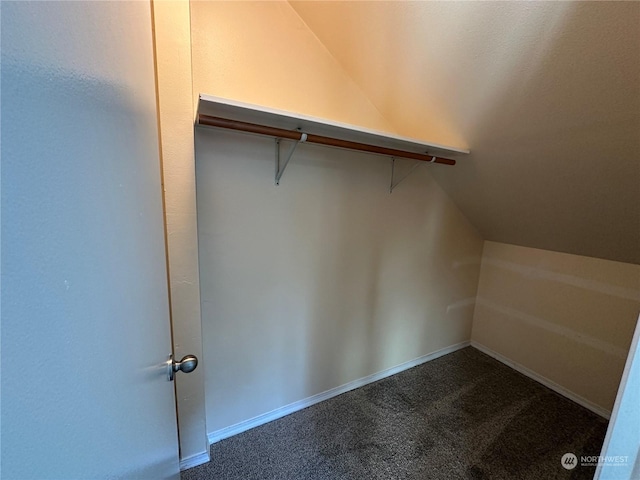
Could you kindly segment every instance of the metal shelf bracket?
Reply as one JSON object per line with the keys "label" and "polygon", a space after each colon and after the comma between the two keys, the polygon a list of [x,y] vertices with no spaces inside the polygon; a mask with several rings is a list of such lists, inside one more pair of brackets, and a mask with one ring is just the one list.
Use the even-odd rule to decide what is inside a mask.
{"label": "metal shelf bracket", "polygon": [[298,144],[307,141],[307,134],[303,133],[302,132],[300,140],[294,141],[291,146],[281,167],[280,164],[280,138],[275,139],[276,156],[275,175],[275,186],[279,185],[282,176]]}
{"label": "metal shelf bracket", "polygon": [[437,157],[433,156],[432,157],[431,161],[427,162],[421,161],[420,160],[416,161],[409,171],[404,175],[396,182],[394,181],[395,175],[395,157],[391,157],[392,162],[391,165],[391,175],[390,188],[389,193],[391,194],[395,188],[420,166],[422,164],[427,164],[436,162]]}

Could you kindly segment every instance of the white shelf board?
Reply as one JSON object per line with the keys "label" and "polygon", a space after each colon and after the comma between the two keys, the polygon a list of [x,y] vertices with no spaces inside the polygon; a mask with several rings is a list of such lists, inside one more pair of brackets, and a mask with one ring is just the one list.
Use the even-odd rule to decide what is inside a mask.
{"label": "white shelf board", "polygon": [[318,135],[371,145],[440,156],[454,156],[462,154],[469,154],[468,150],[432,143],[428,143],[415,139],[377,131],[334,121],[241,102],[229,99],[203,94],[199,94],[198,113],[211,116],[289,130],[299,130],[305,133]]}

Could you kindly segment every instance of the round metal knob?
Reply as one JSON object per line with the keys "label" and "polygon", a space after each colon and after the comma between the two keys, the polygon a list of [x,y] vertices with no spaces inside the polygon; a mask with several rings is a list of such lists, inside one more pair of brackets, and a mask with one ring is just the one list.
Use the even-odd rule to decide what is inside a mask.
{"label": "round metal knob", "polygon": [[167,376],[169,381],[172,381],[174,378],[174,372],[181,371],[185,373],[189,373],[195,370],[198,364],[198,360],[196,356],[192,355],[187,355],[182,358],[179,362],[174,361],[172,355],[171,355],[166,363],[167,367]]}
{"label": "round metal knob", "polygon": [[179,370],[185,373],[189,373],[195,370],[198,364],[198,360],[196,356],[192,355],[188,355],[183,357],[180,362],[176,363],[174,367],[175,371]]}

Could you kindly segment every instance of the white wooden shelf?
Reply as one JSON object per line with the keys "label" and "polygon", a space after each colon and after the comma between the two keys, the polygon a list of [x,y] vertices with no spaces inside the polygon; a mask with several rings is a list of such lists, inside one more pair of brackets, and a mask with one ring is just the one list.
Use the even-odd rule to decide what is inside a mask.
{"label": "white wooden shelf", "polygon": [[[196,125],[229,129],[248,133],[271,136],[276,139],[275,150],[275,159],[276,165],[275,184],[279,185],[280,180],[298,144],[304,142],[355,150],[387,156],[391,159],[391,173],[390,192],[422,163],[434,163],[454,165],[457,161],[449,157],[458,155],[469,154],[468,150],[431,143],[427,143],[414,139],[377,131],[342,123],[235,101],[218,97],[200,94]],[[395,157],[415,159],[416,163],[410,172],[395,182]],[[286,159],[281,160],[280,139],[292,140]]]}
{"label": "white wooden shelf", "polygon": [[428,143],[415,139],[377,131],[361,127],[291,112],[284,111],[204,94],[200,94],[199,98],[198,113],[200,114],[288,130],[297,130],[307,133],[376,146],[438,156],[456,156],[468,154],[469,150],[432,143]]}

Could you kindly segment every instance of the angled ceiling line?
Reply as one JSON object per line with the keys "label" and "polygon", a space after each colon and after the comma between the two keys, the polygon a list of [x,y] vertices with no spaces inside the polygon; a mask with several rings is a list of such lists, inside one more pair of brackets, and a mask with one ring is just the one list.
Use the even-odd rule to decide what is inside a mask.
{"label": "angled ceiling line", "polygon": [[366,100],[375,110],[390,128],[390,132],[395,133],[400,133],[394,122],[390,121],[388,117],[384,115],[378,106],[370,97],[359,82],[356,81],[345,66],[333,53],[318,36],[314,30],[310,27],[306,21],[291,4],[290,0],[286,0],[288,5],[295,14],[298,17],[305,27],[340,68],[343,73],[349,80],[362,94]]}

